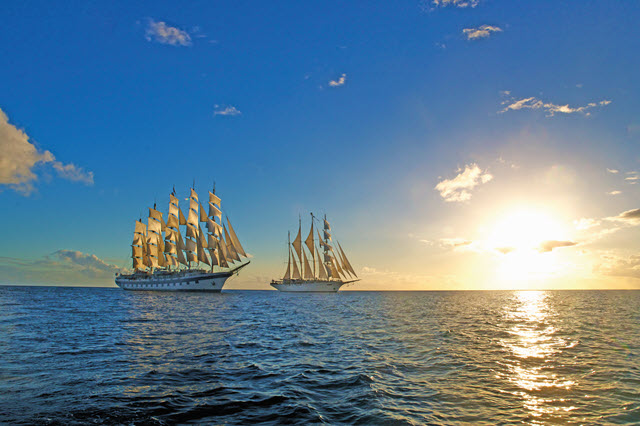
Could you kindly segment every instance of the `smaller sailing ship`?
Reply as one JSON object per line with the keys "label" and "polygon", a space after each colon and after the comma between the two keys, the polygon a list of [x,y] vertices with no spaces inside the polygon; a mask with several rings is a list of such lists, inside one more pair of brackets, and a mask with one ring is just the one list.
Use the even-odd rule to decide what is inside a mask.
{"label": "smaller sailing ship", "polygon": [[288,292],[337,292],[342,286],[359,280],[340,244],[332,239],[331,227],[325,216],[323,220],[323,236],[317,229],[318,242],[322,252],[315,243],[314,222],[319,220],[311,213],[311,228],[303,246],[301,238],[301,220],[298,233],[292,244],[288,236],[288,264],[284,277],[280,280],[274,280],[269,284],[279,291]]}
{"label": "smaller sailing ship", "polygon": [[[169,211],[166,222],[163,218],[163,214],[155,208],[149,208],[148,224],[136,220],[132,246],[133,274],[116,274],[115,282],[118,286],[126,290],[193,291],[220,292],[226,280],[248,264],[241,262],[241,257],[248,257],[241,244],[227,215],[225,225],[222,221],[221,199],[215,195],[215,188],[209,192],[209,210],[207,216],[194,188],[190,190],[188,214],[186,218],[179,206],[179,202],[174,190],[170,195]],[[202,230],[199,223],[205,223],[208,232]],[[184,238],[181,226],[184,230]]]}

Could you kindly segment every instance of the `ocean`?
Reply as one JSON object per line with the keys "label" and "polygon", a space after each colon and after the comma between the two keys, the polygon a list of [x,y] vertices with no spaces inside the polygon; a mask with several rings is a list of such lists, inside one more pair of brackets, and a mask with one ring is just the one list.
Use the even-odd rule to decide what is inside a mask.
{"label": "ocean", "polygon": [[640,424],[640,291],[472,291],[450,292],[342,292],[335,294],[296,294],[267,291],[225,291],[217,293],[128,292],[114,288],[0,287],[0,424],[276,424],[441,424]]}

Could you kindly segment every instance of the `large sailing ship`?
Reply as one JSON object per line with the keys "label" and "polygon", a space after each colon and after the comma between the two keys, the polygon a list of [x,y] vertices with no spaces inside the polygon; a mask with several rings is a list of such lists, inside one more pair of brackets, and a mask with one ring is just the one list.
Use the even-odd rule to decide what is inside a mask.
{"label": "large sailing ship", "polygon": [[[214,190],[209,192],[208,215],[206,214],[195,190],[191,188],[189,199],[189,209],[186,219],[181,209],[174,190],[170,195],[169,211],[166,222],[163,218],[163,214],[154,207],[150,208],[147,224],[143,223],[141,219],[136,221],[132,246],[133,274],[116,274],[115,283],[124,290],[197,291],[206,291],[219,292],[228,278],[247,265],[250,261],[242,262],[241,257],[248,257],[235,232],[227,215],[225,215],[226,225],[222,221],[221,199],[216,195]],[[207,233],[200,227],[200,223],[206,224]],[[185,231],[185,239],[181,230],[181,225]]]}
{"label": "large sailing ship", "polygon": [[323,235],[317,230],[318,242],[322,252],[315,243],[314,222],[319,220],[311,213],[311,228],[303,246],[301,236],[301,221],[300,219],[298,234],[292,243],[288,236],[288,264],[284,277],[280,280],[273,280],[270,285],[280,291],[287,292],[337,292],[342,286],[359,280],[340,244],[332,239],[331,227],[325,216],[323,220]]}

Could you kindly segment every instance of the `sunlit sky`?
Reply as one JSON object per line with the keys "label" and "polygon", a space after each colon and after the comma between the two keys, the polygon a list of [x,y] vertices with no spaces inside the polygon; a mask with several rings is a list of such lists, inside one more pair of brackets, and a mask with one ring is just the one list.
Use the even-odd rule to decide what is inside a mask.
{"label": "sunlit sky", "polygon": [[128,266],[134,221],[156,202],[165,213],[173,186],[183,200],[192,184],[204,195],[215,182],[222,204],[251,258],[251,265],[224,287],[267,289],[269,281],[284,274],[287,231],[296,232],[299,215],[308,227],[309,212],[326,216],[362,281],[349,287],[354,290],[581,288],[640,288],[640,26],[640,2],[582,1],[419,0],[415,1],[311,2],[61,2],[4,1],[0,18],[0,220],[4,224],[0,249],[0,284],[113,285],[113,272]]}

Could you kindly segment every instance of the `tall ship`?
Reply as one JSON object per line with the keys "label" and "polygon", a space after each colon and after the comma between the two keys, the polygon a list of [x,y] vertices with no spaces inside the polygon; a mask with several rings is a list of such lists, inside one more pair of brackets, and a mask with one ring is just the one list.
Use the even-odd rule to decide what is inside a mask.
{"label": "tall ship", "polygon": [[279,291],[288,292],[337,292],[343,285],[359,281],[355,272],[339,242],[332,240],[331,227],[325,215],[322,223],[323,233],[317,228],[317,234],[318,246],[315,242],[314,223],[320,221],[311,213],[311,226],[310,231],[303,245],[301,237],[301,219],[299,223],[299,229],[296,237],[292,243],[289,234],[287,243],[288,251],[288,262],[286,272],[281,280],[274,280],[269,284]]}
{"label": "tall ship", "polygon": [[[208,215],[202,205],[194,188],[190,190],[188,214],[185,219],[174,190],[170,195],[169,211],[165,221],[161,212],[154,207],[149,209],[148,221],[145,225],[141,219],[136,221],[132,245],[133,274],[116,274],[115,282],[121,288],[127,290],[188,291],[199,291],[220,292],[227,279],[238,272],[250,262],[240,260],[248,256],[241,244],[228,217],[225,213],[226,224],[222,221],[223,217],[220,198],[216,195],[215,188],[209,192]],[[206,233],[200,226],[201,222],[206,225]]]}

